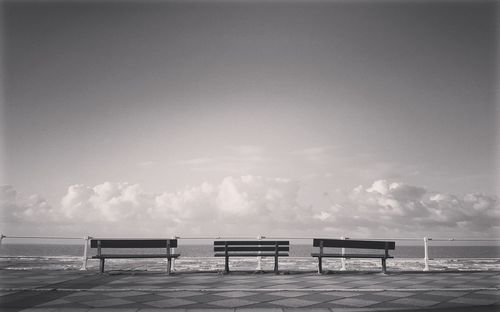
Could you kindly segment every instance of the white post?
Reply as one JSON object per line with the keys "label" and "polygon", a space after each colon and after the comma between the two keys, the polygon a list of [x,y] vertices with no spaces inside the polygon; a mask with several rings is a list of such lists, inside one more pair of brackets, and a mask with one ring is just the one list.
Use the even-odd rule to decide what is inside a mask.
{"label": "white post", "polygon": [[[177,258],[172,258],[171,265],[171,271],[173,272],[175,269],[175,259]],[[176,252],[176,248],[171,248],[171,253],[174,254]],[[173,234],[172,239],[177,239],[178,237],[174,235]]]}
{"label": "white post", "polygon": [[[341,267],[340,271],[346,271],[346,263],[345,258],[341,258]],[[341,254],[344,255],[345,253],[345,248],[342,248],[341,250]],[[348,237],[346,237],[342,236],[341,239],[344,240],[348,239]]]}
{"label": "white post", "polygon": [[[262,257],[259,256],[257,259],[258,259],[256,271],[262,271],[261,263]],[[259,241],[263,239],[264,237],[265,239],[265,237],[261,235],[260,234],[257,238]],[[261,252],[259,251],[258,253],[260,254]],[[260,248],[260,245],[259,246]]]}
{"label": "white post", "polygon": [[88,248],[88,244],[90,237],[88,236],[84,236],[84,252],[82,260],[82,266],[80,270],[87,270],[87,266]]}
{"label": "white post", "polygon": [[424,263],[425,265],[423,271],[429,271],[429,262],[428,245],[428,240],[432,240],[431,238],[425,237],[424,238]]}

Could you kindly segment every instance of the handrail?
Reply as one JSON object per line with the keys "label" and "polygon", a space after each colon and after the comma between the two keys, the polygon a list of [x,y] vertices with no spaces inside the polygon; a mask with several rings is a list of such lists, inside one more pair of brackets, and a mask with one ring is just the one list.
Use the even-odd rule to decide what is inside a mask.
{"label": "handrail", "polygon": [[[424,267],[423,271],[429,271],[429,260],[435,260],[429,256],[429,241],[453,242],[477,242],[481,241],[488,242],[493,242],[500,241],[500,237],[492,238],[433,238],[427,237],[421,238],[411,237],[389,238],[353,238],[345,236],[341,236],[341,239],[370,240],[383,240],[406,241],[423,241],[424,253]],[[255,236],[217,236],[191,237],[187,236],[185,237],[174,235],[169,238],[164,237],[158,238],[152,238],[148,237],[140,238],[136,237],[132,239],[171,239],[194,240],[235,239],[243,240],[244,239],[266,239],[309,240],[317,237],[294,237],[272,236],[265,236],[261,235]],[[88,236],[77,237],[55,236],[24,236],[12,235],[14,236],[0,234],[0,246],[4,238],[21,239],[46,239],[69,240],[84,240],[84,253],[82,257],[82,265],[81,270],[86,270],[87,266],[89,241],[94,237]],[[342,270],[345,270],[345,258],[341,258],[342,264]],[[466,259],[464,258],[443,258],[438,259]],[[174,263],[172,263],[172,269],[174,269]],[[22,257],[24,256],[16,256],[13,258]],[[114,237],[117,239],[124,237]]]}
{"label": "handrail", "polygon": [[[135,237],[130,239],[174,239],[197,240],[228,239],[255,239],[259,237],[257,236],[198,236],[200,237],[194,236],[193,237],[187,236],[176,236],[174,237]],[[79,237],[53,236],[14,236],[1,234],[0,239],[6,238],[19,239],[57,239],[80,240],[85,236]],[[428,240],[437,241],[500,241],[500,237],[496,238],[457,238],[453,237],[447,238],[434,238],[428,237]],[[353,237],[348,237],[348,239],[359,240],[394,240],[401,241],[405,240],[414,241],[421,241],[422,237],[399,237],[385,238],[387,237],[379,238]],[[263,239],[280,239],[299,240],[314,239],[320,237],[320,236],[303,237],[283,236],[260,236]],[[102,239],[106,238],[111,239],[122,239],[126,237],[95,237]]]}
{"label": "handrail", "polygon": [[1,238],[9,238],[22,239],[26,238],[33,239],[71,239],[75,240],[76,239],[82,239],[82,237],[68,237],[50,236],[15,236],[5,235],[1,235]]}

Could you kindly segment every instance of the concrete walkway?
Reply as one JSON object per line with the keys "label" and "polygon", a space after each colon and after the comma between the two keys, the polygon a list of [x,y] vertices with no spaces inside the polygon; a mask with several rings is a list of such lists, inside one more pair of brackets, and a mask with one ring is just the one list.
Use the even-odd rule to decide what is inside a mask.
{"label": "concrete walkway", "polygon": [[226,275],[214,272],[176,273],[170,276],[159,272],[129,271],[117,271],[101,275],[93,271],[34,271],[0,270],[0,305],[1,311],[45,312],[62,311],[160,311],[165,309],[179,311],[193,311],[201,309],[205,311],[300,311],[418,311],[422,310],[447,311],[500,311],[500,271],[477,272],[398,272],[385,275],[372,272],[347,272],[319,275],[313,272],[301,272],[276,275],[270,273],[236,272]]}

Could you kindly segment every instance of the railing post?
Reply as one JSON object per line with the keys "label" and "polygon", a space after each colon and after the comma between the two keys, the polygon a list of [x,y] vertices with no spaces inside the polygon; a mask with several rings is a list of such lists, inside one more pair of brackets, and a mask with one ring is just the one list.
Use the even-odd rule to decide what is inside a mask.
{"label": "railing post", "polygon": [[[173,272],[175,269],[175,262],[176,258],[172,258],[171,263],[171,271]],[[176,253],[176,248],[171,248],[171,253],[174,254]],[[176,239],[178,238],[175,234],[174,236],[173,234],[172,239]]]}
{"label": "railing post", "polygon": [[[262,272],[261,261],[262,261],[262,257],[259,256],[257,259],[258,259],[256,271],[260,272],[261,270]],[[258,235],[257,238],[259,241],[263,239],[265,237],[261,235]],[[260,254],[261,252],[259,249],[258,253]],[[261,247],[261,245],[258,246]]]}
{"label": "railing post", "polygon": [[[345,258],[342,257],[341,260],[341,267],[340,271],[346,271],[346,263]],[[344,255],[345,253],[345,248],[342,248],[341,250],[341,254]],[[348,238],[349,237],[342,236],[341,239],[343,240],[347,240]]]}
{"label": "railing post", "polygon": [[90,237],[88,236],[84,236],[84,252],[82,260],[82,266],[80,270],[87,270],[87,266],[88,248],[88,244]]}
{"label": "railing post", "polygon": [[6,236],[2,234],[0,234],[0,246],[2,244],[3,238],[7,237]]}
{"label": "railing post", "polygon": [[433,239],[426,237],[424,237],[424,266],[425,264],[423,271],[429,271],[429,260],[428,245],[428,241]]}

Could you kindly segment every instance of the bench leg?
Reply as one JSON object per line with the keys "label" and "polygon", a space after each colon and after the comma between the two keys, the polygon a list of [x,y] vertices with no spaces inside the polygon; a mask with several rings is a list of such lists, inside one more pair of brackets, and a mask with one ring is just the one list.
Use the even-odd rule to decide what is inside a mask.
{"label": "bench leg", "polygon": [[318,273],[321,274],[323,273],[322,266],[322,257],[318,257]]}
{"label": "bench leg", "polygon": [[274,273],[277,274],[279,274],[278,267],[278,257],[275,257]]}
{"label": "bench leg", "polygon": [[388,273],[386,271],[386,259],[384,258],[381,259],[382,263],[382,273],[384,274]]}
{"label": "bench leg", "polygon": [[105,258],[100,258],[100,272],[101,274],[105,272],[104,271]]}
{"label": "bench leg", "polygon": [[167,265],[167,274],[170,275],[171,273],[171,269],[172,259],[170,258],[168,258]]}
{"label": "bench leg", "polygon": [[229,257],[225,257],[225,273],[229,273]]}

